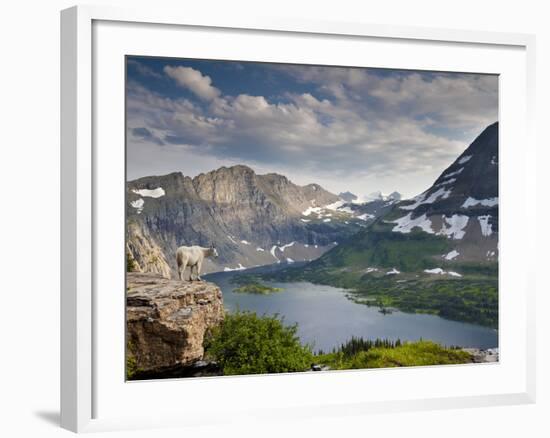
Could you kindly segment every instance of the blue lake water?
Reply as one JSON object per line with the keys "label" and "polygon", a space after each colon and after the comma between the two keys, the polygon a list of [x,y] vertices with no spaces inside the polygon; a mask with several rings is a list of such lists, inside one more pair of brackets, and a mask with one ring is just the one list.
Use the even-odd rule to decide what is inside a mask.
{"label": "blue lake water", "polygon": [[[379,312],[378,308],[355,303],[346,297],[347,292],[343,289],[306,282],[293,282],[285,283],[269,281],[261,281],[266,285],[283,288],[283,291],[266,295],[260,295],[232,292],[237,286],[229,281],[234,276],[244,271],[215,273],[204,276],[206,280],[211,281],[219,285],[223,293],[225,306],[228,311],[245,310],[267,315],[280,314],[288,324],[298,323],[298,334],[303,342],[312,344],[314,349],[328,351],[348,340],[353,336],[372,339],[381,338],[415,341],[421,339],[431,340],[446,345],[458,345],[464,347],[489,348],[498,347],[498,334],[496,330],[472,324],[448,320],[434,315],[414,314],[397,311],[385,315]],[[245,272],[259,272],[256,268]]]}

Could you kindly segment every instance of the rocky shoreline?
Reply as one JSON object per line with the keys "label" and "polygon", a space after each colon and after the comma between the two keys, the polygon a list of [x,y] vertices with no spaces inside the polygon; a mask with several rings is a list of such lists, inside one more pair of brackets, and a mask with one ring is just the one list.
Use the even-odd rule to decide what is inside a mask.
{"label": "rocky shoreline", "polygon": [[473,363],[492,363],[499,362],[499,349],[497,348],[484,349],[470,348],[463,348],[462,350],[467,352],[472,355]]}

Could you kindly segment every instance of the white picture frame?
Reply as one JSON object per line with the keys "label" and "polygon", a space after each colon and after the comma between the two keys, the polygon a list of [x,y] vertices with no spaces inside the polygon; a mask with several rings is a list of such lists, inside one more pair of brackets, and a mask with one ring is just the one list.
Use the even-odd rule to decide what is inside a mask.
{"label": "white picture frame", "polygon": [[[222,17],[188,15],[185,11],[137,10],[79,5],[61,12],[61,408],[61,426],[76,432],[188,425],[250,418],[303,417],[366,413],[530,403],[535,401],[534,278],[527,262],[534,246],[534,232],[526,239],[515,237],[513,231],[520,219],[506,201],[507,197],[522,197],[527,201],[535,196],[535,145],[533,134],[535,39],[532,35],[377,25],[362,23],[316,22],[303,19],[280,19],[249,17],[228,21]],[[316,40],[324,38],[343,48],[348,44],[372,44],[373,50],[382,43],[401,58],[393,67],[424,68],[439,66],[442,70],[469,71],[478,64],[481,72],[501,74],[502,163],[501,178],[502,205],[501,266],[516,267],[501,272],[500,283],[518,291],[501,303],[501,336],[510,346],[502,349],[501,362],[495,366],[458,367],[420,367],[413,370],[390,370],[323,373],[326,377],[311,374],[200,379],[124,383],[122,357],[117,358],[124,345],[117,345],[117,335],[124,331],[123,288],[111,307],[108,299],[97,299],[107,284],[120,285],[104,268],[106,242],[125,237],[120,221],[111,223],[100,206],[116,205],[124,195],[124,187],[108,201],[104,187],[124,181],[124,171],[118,154],[124,116],[117,106],[109,116],[103,111],[106,95],[115,100],[125,91],[120,90],[121,76],[104,86],[107,60],[114,59],[119,67],[120,54],[150,54],[163,39],[181,32],[199,32],[203,39],[230,33],[235,38],[251,41],[249,54],[227,53],[227,57],[246,56],[250,60],[283,60],[269,41],[295,39],[314,46]],[[231,412],[224,412],[216,405],[210,406],[208,414],[201,415],[200,397],[193,410],[181,403],[145,407],[143,412],[114,409],[132,398],[144,396],[143,400],[154,400],[164,393],[168,400],[175,400],[182,386],[198,394],[229,393],[238,389],[243,395]],[[420,382],[434,379],[434,387],[423,392],[418,388],[406,388],[408,380]],[[270,405],[264,400],[245,401],[252,395],[260,396],[261,391],[268,392],[276,404]],[[211,50],[205,41],[204,58],[226,51],[220,44]],[[98,144],[107,138],[115,140],[116,147],[98,152]],[[351,383],[356,390],[368,382],[369,396],[344,388]],[[285,403],[284,390],[296,390],[295,403]],[[437,382],[456,380],[455,388],[437,388]],[[419,49],[418,60],[407,56],[404,47]],[[337,55],[329,51],[315,58],[320,63]],[[522,219],[533,219],[537,213],[532,209],[521,212]],[[484,382],[475,392],[468,383],[470,378]],[[442,53],[437,62],[424,60],[431,52]],[[111,346],[103,333],[111,330],[115,333]],[[113,361],[114,372],[106,371],[106,359]],[[521,142],[521,155],[508,145]],[[300,57],[289,52],[287,61],[298,62]],[[171,44],[162,44],[162,56],[169,53]],[[372,66],[383,66],[386,61],[380,57]],[[396,382],[396,388],[386,389],[389,382]],[[444,54],[457,49],[456,57]],[[145,28],[148,37],[139,38]],[[521,260],[513,253],[521,251]]]}

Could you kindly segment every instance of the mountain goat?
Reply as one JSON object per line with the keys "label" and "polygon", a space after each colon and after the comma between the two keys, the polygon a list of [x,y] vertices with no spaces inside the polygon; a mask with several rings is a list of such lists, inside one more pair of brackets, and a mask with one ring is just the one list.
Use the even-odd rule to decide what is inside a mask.
{"label": "mountain goat", "polygon": [[[180,246],[176,252],[176,260],[177,262],[179,279],[184,282],[184,273],[187,266],[190,268],[190,274],[189,281],[201,281],[200,274],[203,261],[205,257],[218,257],[218,251],[213,247],[206,248],[198,246]],[[196,273],[196,276],[193,280],[193,269]]]}

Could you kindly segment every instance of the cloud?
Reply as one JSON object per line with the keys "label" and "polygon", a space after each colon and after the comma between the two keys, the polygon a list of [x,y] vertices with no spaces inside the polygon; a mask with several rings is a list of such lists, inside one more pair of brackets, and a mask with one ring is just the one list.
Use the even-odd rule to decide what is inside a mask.
{"label": "cloud", "polygon": [[[273,66],[273,72],[297,83],[308,85],[309,92],[277,90],[277,98],[245,93],[234,95],[224,94],[213,85],[211,78],[192,68],[166,66],[163,71],[179,85],[190,90],[199,100],[195,102],[184,98],[163,96],[136,82],[128,82],[128,126],[132,133],[130,141],[152,144],[150,150],[140,147],[140,153],[159,154],[158,144],[170,145],[172,155],[180,146],[187,156],[210,157],[215,161],[240,162],[264,169],[277,169],[291,177],[297,175],[331,181],[343,189],[343,185],[358,187],[357,181],[368,181],[372,186],[364,189],[362,193],[379,189],[416,194],[425,189],[468,145],[481,130],[498,118],[498,78],[494,76],[457,74],[405,72],[380,72],[366,69],[319,67]],[[184,160],[176,163],[172,158],[160,169],[151,169],[151,174],[179,170],[193,175],[193,167]]]}
{"label": "cloud", "polygon": [[165,143],[148,129],[144,127],[137,127],[130,130],[131,135],[136,139],[144,140],[158,145],[162,145]]}
{"label": "cloud", "polygon": [[127,66],[136,70],[141,76],[153,78],[158,79],[162,79],[162,74],[158,73],[148,66],[134,59],[127,59]]}
{"label": "cloud", "polygon": [[201,99],[207,101],[213,100],[221,94],[219,90],[211,85],[213,80],[208,76],[204,76],[201,72],[190,67],[185,67],[181,66],[175,67],[169,66],[165,66],[164,71],[169,77],[175,80],[178,85],[188,89]]}
{"label": "cloud", "polygon": [[442,124],[449,128],[468,130],[477,129],[480,124],[488,125],[498,118],[498,77],[494,75],[405,71],[390,71],[356,68],[315,67],[292,65],[273,67],[302,83],[313,83],[317,85],[318,91],[340,101],[344,105],[354,105],[359,109],[366,102],[370,102],[370,106],[375,109],[379,116],[405,115],[410,118],[431,120],[432,123]]}

